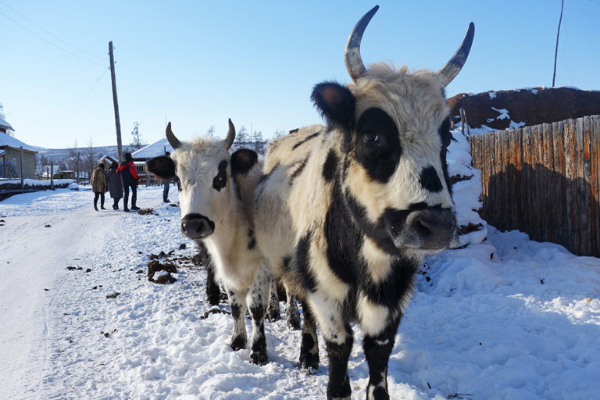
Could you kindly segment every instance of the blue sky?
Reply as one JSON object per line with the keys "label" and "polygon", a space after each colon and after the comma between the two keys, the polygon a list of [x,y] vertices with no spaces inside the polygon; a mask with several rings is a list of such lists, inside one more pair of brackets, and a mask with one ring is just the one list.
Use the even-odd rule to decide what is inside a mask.
{"label": "blue sky", "polygon": [[[471,0],[368,1],[102,1],[0,0],[1,53],[0,74],[0,102],[17,138],[30,145],[54,148],[115,145],[116,139],[107,43],[113,40],[123,143],[130,143],[134,120],[139,122],[142,138],[149,144],[163,137],[167,120],[172,122],[174,132],[183,140],[204,134],[214,125],[217,137],[225,134],[229,117],[237,127],[261,131],[267,139],[276,131],[322,122],[309,99],[313,85],[326,79],[350,83],[342,58],[347,36],[358,19],[375,4],[381,5],[363,37],[361,51],[365,64],[383,61],[416,69],[440,69],[457,49],[471,20],[477,26],[473,47],[463,71],[447,88],[448,97],[464,92],[476,92],[551,85],[560,0],[482,1]],[[566,0],[559,47],[556,86],[572,86],[587,90],[600,90],[600,0]]]}

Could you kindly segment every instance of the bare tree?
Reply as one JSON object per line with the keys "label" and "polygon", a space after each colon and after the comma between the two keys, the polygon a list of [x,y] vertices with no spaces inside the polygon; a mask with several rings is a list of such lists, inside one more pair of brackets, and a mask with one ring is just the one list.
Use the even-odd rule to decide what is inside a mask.
{"label": "bare tree", "polygon": [[276,139],[284,135],[285,135],[285,131],[282,129],[277,128],[273,135],[273,138]]}
{"label": "bare tree", "polygon": [[85,152],[82,160],[83,164],[82,169],[87,172],[88,172],[88,176],[91,176],[92,171],[97,167],[97,163],[101,155],[93,146],[93,140],[91,137],[88,142],[88,146]]}
{"label": "bare tree", "polygon": [[236,147],[240,148],[247,147],[249,142],[250,142],[250,137],[245,127],[241,126],[239,130],[237,131],[236,138],[234,144]]}
{"label": "bare tree", "polygon": [[260,154],[264,154],[266,142],[263,140],[262,133],[261,131],[254,131],[252,134],[252,146],[255,151]]}
{"label": "bare tree", "polygon": [[43,152],[39,152],[35,155],[36,161],[36,177],[38,178],[42,178],[44,173],[44,168],[45,168],[51,164],[51,158],[46,156],[47,155]]}
{"label": "bare tree", "polygon": [[[0,104],[0,118],[5,119],[6,119],[6,115],[3,109],[3,106],[1,102]],[[8,129],[6,133],[6,134],[10,136],[14,136],[14,131]]]}
{"label": "bare tree", "polygon": [[59,161],[59,165],[62,170],[70,170],[77,171],[77,161],[79,157],[79,150],[78,145],[76,140],[73,147],[67,149],[68,154]]}
{"label": "bare tree", "polygon": [[215,125],[211,125],[208,130],[206,134],[206,137],[211,139],[214,138],[214,133],[215,135],[216,130],[214,126]]}
{"label": "bare tree", "polygon": [[136,121],[133,123],[134,127],[131,133],[132,137],[132,141],[130,145],[133,149],[138,150],[146,145],[146,143],[141,139],[141,135],[139,131],[139,126],[140,124]]}

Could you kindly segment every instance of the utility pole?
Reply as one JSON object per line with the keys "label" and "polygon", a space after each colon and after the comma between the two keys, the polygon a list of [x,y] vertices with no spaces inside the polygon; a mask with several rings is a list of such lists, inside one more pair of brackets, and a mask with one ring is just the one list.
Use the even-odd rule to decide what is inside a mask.
{"label": "utility pole", "polygon": [[118,158],[119,164],[122,160],[122,147],[121,132],[119,111],[118,104],[116,85],[115,69],[114,65],[113,46],[111,40],[109,43],[109,51],[110,63],[112,86],[113,98],[115,118],[116,130],[117,140],[118,154]]}

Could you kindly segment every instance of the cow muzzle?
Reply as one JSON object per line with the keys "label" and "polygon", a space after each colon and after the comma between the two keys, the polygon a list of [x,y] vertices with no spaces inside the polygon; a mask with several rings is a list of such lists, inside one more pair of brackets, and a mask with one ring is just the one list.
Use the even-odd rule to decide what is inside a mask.
{"label": "cow muzzle", "polygon": [[213,221],[206,217],[200,214],[189,214],[182,218],[181,226],[181,230],[184,235],[192,239],[202,239],[207,237],[213,233],[215,229],[215,225]]}
{"label": "cow muzzle", "polygon": [[392,237],[394,244],[397,248],[409,248],[426,252],[431,253],[442,251],[450,246],[456,234],[456,217],[454,211],[449,209],[433,208],[428,208],[421,210],[416,210],[404,215],[404,219],[403,223],[397,220],[388,225],[388,231]]}

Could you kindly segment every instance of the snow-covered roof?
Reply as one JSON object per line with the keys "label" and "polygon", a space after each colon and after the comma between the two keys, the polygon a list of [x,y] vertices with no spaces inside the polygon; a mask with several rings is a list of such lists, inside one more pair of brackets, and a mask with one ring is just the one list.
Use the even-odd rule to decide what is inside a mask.
{"label": "snow-covered roof", "polygon": [[7,121],[0,117],[0,127],[3,128],[7,129],[14,130],[12,127]]}
{"label": "snow-covered roof", "polygon": [[32,146],[30,146],[13,137],[8,135],[8,134],[1,132],[0,133],[0,148],[7,147],[9,147],[17,149],[21,147],[21,146],[26,150],[34,152],[37,152],[37,149]]}
{"label": "snow-covered roof", "polygon": [[158,141],[154,143],[144,147],[132,153],[132,157],[135,159],[147,159],[159,156],[165,155],[165,151],[173,152],[173,148],[168,142],[167,138],[163,138]]}

